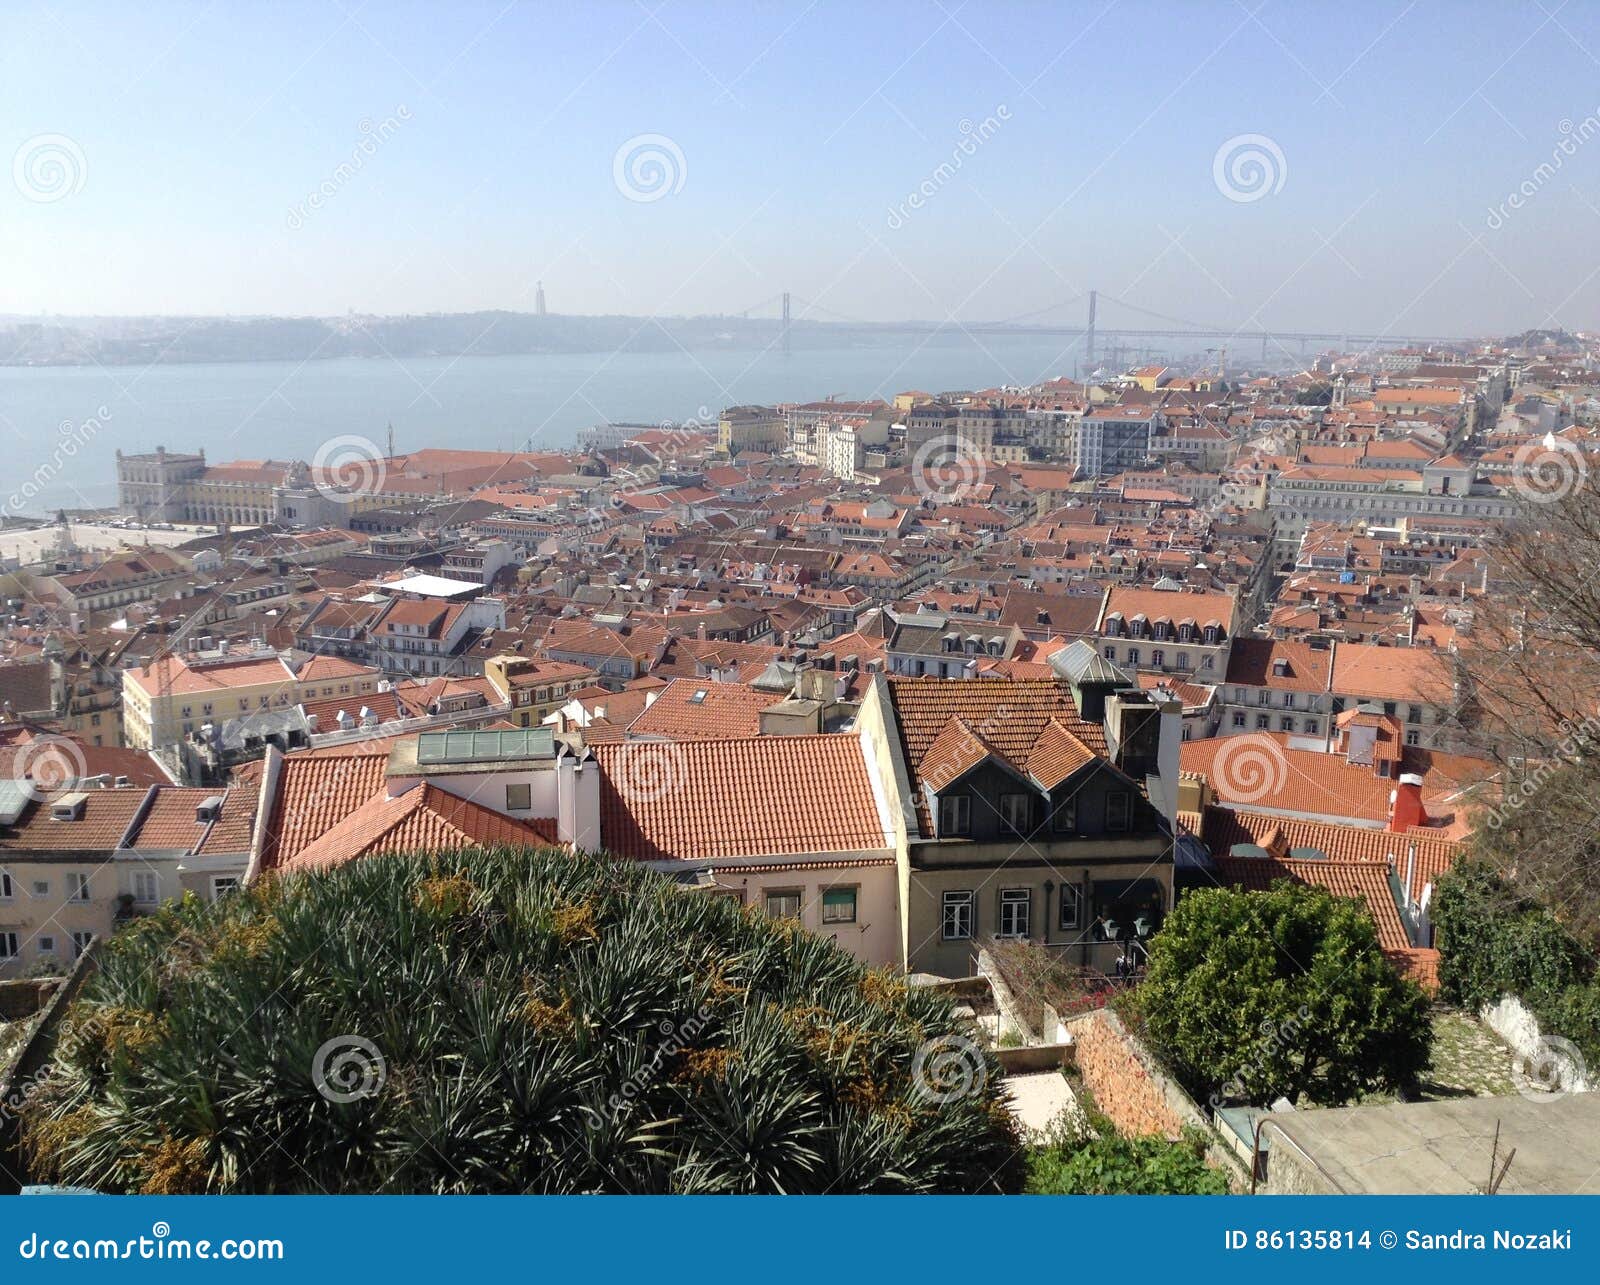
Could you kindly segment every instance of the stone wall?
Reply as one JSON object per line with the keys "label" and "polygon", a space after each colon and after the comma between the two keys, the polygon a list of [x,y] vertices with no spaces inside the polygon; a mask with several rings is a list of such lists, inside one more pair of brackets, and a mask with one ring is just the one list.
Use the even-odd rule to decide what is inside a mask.
{"label": "stone wall", "polygon": [[1113,1011],[1099,1010],[1065,1021],[1064,1026],[1072,1038],[1074,1059],[1079,1075],[1100,1109],[1124,1135],[1137,1136],[1156,1134],[1173,1139],[1180,1137],[1186,1124],[1205,1128],[1205,1122],[1181,1090],[1170,1081],[1133,1037]]}
{"label": "stone wall", "polygon": [[1206,1163],[1226,1171],[1235,1189],[1248,1187],[1248,1170],[1217,1135],[1186,1092],[1166,1074],[1154,1057],[1125,1026],[1113,1010],[1102,1009],[1065,1020],[1062,1024],[1073,1044],[1072,1057],[1082,1083],[1094,1099],[1095,1105],[1124,1136],[1159,1135],[1173,1140],[1182,1136],[1185,1127],[1197,1129],[1207,1137]]}

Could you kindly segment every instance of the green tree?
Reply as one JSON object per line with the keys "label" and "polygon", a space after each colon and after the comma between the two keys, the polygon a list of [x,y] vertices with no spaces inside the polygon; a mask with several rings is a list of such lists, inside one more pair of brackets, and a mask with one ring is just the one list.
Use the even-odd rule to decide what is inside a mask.
{"label": "green tree", "polygon": [[1184,895],[1152,943],[1147,974],[1136,996],[1145,1030],[1192,1091],[1224,1101],[1241,1100],[1263,1106],[1280,1097],[1336,1105],[1366,1091],[1407,1089],[1427,1062],[1430,1039],[1427,1002],[1420,989],[1397,974],[1382,954],[1371,918],[1362,903],[1281,879],[1267,893],[1212,888]]}
{"label": "green tree", "polygon": [[794,924],[688,891],[636,865],[546,851],[480,851],[373,859],[259,885],[212,906],[191,900],[138,921],[107,944],[101,968],[72,1009],[50,1076],[28,1101],[23,1130],[30,1164],[39,1177],[116,1192],[967,1192],[1017,1189],[1021,1181],[1019,1148],[993,1057],[973,1043],[948,1001],[873,970]]}

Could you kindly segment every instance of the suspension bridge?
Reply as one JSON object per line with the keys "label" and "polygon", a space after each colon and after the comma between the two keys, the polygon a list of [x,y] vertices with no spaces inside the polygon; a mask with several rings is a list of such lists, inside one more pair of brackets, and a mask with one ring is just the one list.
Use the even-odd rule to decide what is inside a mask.
{"label": "suspension bridge", "polygon": [[[1259,342],[1264,363],[1273,347],[1287,353],[1294,344],[1302,357],[1311,344],[1337,344],[1345,352],[1353,348],[1403,347],[1471,342],[1467,337],[1365,332],[1344,330],[1298,331],[1271,329],[1256,325],[1231,326],[1169,316],[1124,300],[1094,288],[1075,296],[1014,317],[983,321],[872,321],[842,313],[785,290],[736,314],[745,319],[778,320],[785,352],[789,350],[792,326],[809,321],[825,322],[890,335],[928,335],[951,332],[974,336],[1008,336],[1079,339],[1085,366],[1093,370],[1098,356],[1137,350],[1141,340],[1183,340],[1211,341],[1210,352]],[[1083,320],[1063,321],[1069,309],[1084,306]],[[1118,324],[1106,325],[1101,309],[1109,305]]]}

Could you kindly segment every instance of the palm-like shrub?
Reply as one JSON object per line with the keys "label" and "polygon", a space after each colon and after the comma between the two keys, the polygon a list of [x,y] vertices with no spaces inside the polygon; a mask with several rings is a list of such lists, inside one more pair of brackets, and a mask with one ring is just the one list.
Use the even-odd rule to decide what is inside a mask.
{"label": "palm-like shrub", "polygon": [[[211,906],[188,900],[135,923],[113,940],[68,1018],[52,1072],[26,1106],[24,1138],[36,1176],[118,1192],[909,1192],[1014,1190],[1022,1181],[1017,1143],[992,1058],[967,1040],[947,1001],[865,968],[830,943],[719,898],[688,893],[640,867],[555,852],[496,850],[368,860],[258,886]],[[958,1084],[949,1077],[952,1049],[962,1061]]]}

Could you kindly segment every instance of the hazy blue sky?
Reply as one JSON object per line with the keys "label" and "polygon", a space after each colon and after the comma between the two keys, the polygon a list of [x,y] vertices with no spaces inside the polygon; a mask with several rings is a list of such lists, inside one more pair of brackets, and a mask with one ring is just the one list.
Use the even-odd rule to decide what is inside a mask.
{"label": "hazy blue sky", "polygon": [[[1600,5],[1571,3],[1338,3],[839,4],[547,3],[84,4],[0,1],[0,165],[0,312],[402,312],[533,307],[533,281],[543,278],[552,312],[698,313],[743,310],[784,290],[847,317],[1007,318],[1073,299],[1089,286],[1152,310],[1219,323],[1464,334],[1550,323],[1593,327],[1600,308]],[[637,135],[664,135],[683,157],[659,200],[630,200],[615,180],[617,149]],[[1269,190],[1257,195],[1213,164],[1230,138],[1263,135]],[[1105,324],[1133,321],[1107,302]],[[1526,182],[1520,210],[1501,204]]]}

